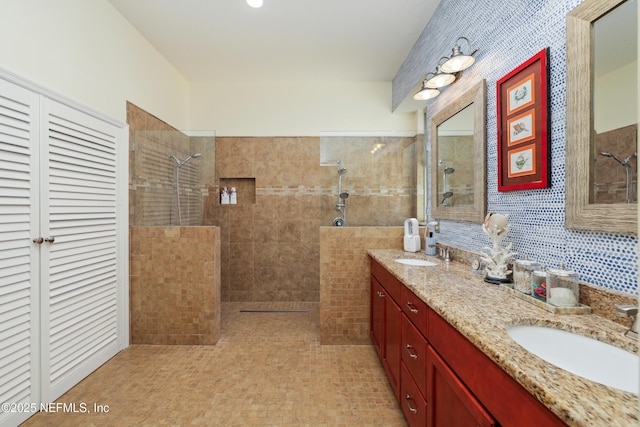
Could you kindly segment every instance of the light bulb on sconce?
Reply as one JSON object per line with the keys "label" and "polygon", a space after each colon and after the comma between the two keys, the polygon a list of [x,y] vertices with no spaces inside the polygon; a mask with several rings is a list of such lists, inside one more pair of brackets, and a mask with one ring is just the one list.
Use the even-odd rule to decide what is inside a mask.
{"label": "light bulb on sconce", "polygon": [[441,70],[448,73],[456,73],[464,70],[468,68],[475,63],[475,59],[473,56],[477,51],[478,49],[473,50],[469,55],[465,55],[461,50],[459,43],[461,40],[465,40],[470,50],[471,46],[469,40],[465,37],[459,37],[455,45],[452,50],[452,53],[448,60],[444,62],[441,66]]}
{"label": "light bulb on sconce", "polygon": [[[431,99],[437,97],[441,92],[436,88],[432,88],[427,85],[427,79],[426,77],[422,84],[420,91],[416,93],[413,97],[415,100],[419,101]],[[426,75],[428,77],[432,72]]]}
{"label": "light bulb on sconce", "polygon": [[[449,85],[456,80],[456,75],[448,73],[442,71],[441,65],[436,66],[436,73],[431,78],[427,80],[426,85],[430,88],[441,88]],[[444,56],[441,60],[446,58]]]}

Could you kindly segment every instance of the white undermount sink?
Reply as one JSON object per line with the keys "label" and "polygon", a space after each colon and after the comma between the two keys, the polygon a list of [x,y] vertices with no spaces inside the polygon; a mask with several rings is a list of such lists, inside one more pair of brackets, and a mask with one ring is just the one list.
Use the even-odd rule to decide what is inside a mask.
{"label": "white undermount sink", "polygon": [[577,334],[558,329],[539,326],[508,326],[507,331],[508,335],[516,342],[530,352],[556,366],[594,382],[637,394],[639,390],[639,359],[637,355],[606,343]]}
{"label": "white undermount sink", "polygon": [[403,258],[399,258],[394,260],[395,261],[406,265],[419,266],[434,266],[438,265],[438,263],[426,260],[421,259]]}

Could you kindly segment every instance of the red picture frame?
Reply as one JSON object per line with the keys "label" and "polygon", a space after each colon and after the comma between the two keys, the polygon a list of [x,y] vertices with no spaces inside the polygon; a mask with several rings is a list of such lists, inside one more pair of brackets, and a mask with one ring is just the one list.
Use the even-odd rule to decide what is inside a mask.
{"label": "red picture frame", "polygon": [[550,166],[548,100],[549,49],[545,48],[499,80],[496,86],[497,95],[498,177],[498,191],[507,191],[544,188],[550,187]]}

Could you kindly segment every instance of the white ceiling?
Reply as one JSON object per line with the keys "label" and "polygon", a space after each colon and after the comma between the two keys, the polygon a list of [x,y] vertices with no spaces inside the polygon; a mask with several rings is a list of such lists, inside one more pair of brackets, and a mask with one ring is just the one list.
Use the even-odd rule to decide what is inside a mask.
{"label": "white ceiling", "polygon": [[257,9],[251,8],[242,0],[109,0],[112,5],[169,61],[190,81],[281,81],[285,80],[308,81],[391,81],[441,0],[264,0],[264,7]]}

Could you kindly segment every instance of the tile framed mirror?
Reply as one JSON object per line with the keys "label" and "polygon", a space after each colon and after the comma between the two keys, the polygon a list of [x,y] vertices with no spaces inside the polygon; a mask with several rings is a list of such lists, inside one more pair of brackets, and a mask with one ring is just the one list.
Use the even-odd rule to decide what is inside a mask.
{"label": "tile framed mirror", "polygon": [[637,119],[638,115],[637,104],[637,0],[586,0],[567,15],[567,69],[566,82],[567,96],[565,226],[569,228],[629,234],[637,234]]}
{"label": "tile framed mirror", "polygon": [[475,222],[483,222],[486,211],[486,81],[482,80],[434,114],[431,120],[431,195],[432,217],[438,219],[461,220]]}

